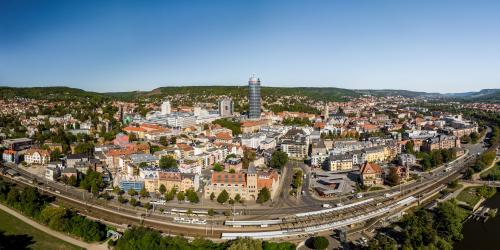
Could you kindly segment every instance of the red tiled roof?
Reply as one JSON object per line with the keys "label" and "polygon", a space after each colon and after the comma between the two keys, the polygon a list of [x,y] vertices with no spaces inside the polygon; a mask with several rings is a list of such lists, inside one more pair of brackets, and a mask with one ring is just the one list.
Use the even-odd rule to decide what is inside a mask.
{"label": "red tiled roof", "polygon": [[245,174],[241,173],[234,173],[218,172],[214,172],[211,177],[211,184],[218,183],[237,184],[241,184],[245,185],[246,183],[246,178]]}
{"label": "red tiled roof", "polygon": [[374,163],[368,163],[368,162],[364,164],[361,170],[361,173],[364,174],[378,173],[382,173],[382,170],[380,166]]}
{"label": "red tiled roof", "polygon": [[128,126],[130,127],[126,127],[122,129],[123,131],[132,132],[146,132],[146,129],[139,127],[134,127]]}
{"label": "red tiled roof", "polygon": [[232,140],[232,136],[228,133],[224,132],[220,132],[216,134],[216,139],[225,140]]}

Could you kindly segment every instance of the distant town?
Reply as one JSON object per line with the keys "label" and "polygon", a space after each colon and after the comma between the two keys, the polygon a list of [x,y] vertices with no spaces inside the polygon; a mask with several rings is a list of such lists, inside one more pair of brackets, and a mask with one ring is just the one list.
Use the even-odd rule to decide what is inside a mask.
{"label": "distant town", "polygon": [[[53,203],[86,217],[88,229],[75,235],[91,241],[100,241],[110,236],[116,243],[129,230],[141,230],[133,226],[142,225],[166,234],[229,241],[244,238],[265,240],[289,250],[313,236],[313,243],[341,247],[378,249],[383,244],[397,244],[395,239],[380,233],[379,228],[387,228],[406,216],[408,209],[421,209],[440,213],[452,206],[474,213],[480,204],[463,196],[488,198],[491,186],[500,185],[500,169],[495,163],[498,159],[498,127],[500,115],[500,104],[492,102],[468,101],[439,97],[363,94],[339,95],[334,99],[299,92],[289,95],[276,92],[262,96],[263,84],[257,76],[250,76],[247,88],[238,88],[239,96],[224,93],[224,86],[194,96],[187,86],[177,93],[146,95],[139,97],[66,94],[60,88],[44,96],[32,96],[29,89],[7,89],[0,103],[0,132],[2,163],[2,180],[9,188],[1,189],[0,202],[23,209],[29,201],[16,189],[20,187],[33,188],[45,203]],[[28,211],[34,215],[55,213],[40,205],[39,211]],[[41,222],[51,226],[50,219]]]}

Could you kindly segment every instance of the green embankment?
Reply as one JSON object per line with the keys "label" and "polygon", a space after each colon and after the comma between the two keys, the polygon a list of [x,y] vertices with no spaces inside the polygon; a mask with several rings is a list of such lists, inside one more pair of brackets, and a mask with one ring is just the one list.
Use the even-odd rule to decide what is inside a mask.
{"label": "green embankment", "polygon": [[83,249],[78,247],[54,237],[34,228],[33,227],[18,219],[2,210],[0,210],[0,246],[4,246],[8,249],[38,249],[42,250],[53,249]]}

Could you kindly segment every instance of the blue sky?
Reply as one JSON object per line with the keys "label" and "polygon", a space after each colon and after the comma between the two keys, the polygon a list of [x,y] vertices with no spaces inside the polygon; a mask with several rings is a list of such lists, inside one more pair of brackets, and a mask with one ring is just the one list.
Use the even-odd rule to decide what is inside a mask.
{"label": "blue sky", "polygon": [[161,86],[184,85],[244,85],[251,73],[257,73],[265,86],[325,86],[345,88],[404,89],[424,91],[457,92],[500,87],[500,1],[459,1],[412,1],[408,0],[382,1],[271,1],[92,1],[88,0],[44,1],[0,0],[0,85],[19,86],[49,86],[62,85],[97,91],[149,90]]}

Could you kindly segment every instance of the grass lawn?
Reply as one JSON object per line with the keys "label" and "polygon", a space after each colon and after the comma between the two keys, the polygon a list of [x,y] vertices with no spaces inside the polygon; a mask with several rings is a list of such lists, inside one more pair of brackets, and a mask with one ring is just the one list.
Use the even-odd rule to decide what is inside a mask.
{"label": "grass lawn", "polygon": [[9,249],[9,247],[16,247],[12,249],[38,249],[42,250],[55,249],[83,249],[78,247],[54,237],[34,228],[20,220],[0,209],[0,232],[1,230],[0,238],[1,244],[11,243],[5,246]]}
{"label": "grass lawn", "polygon": [[478,187],[469,187],[462,190],[462,192],[457,196],[457,200],[459,200],[467,203],[470,207],[474,207],[479,201],[481,197],[480,195],[476,193],[476,191]]}
{"label": "grass lawn", "polygon": [[455,191],[461,188],[462,188],[463,185],[461,184],[457,184],[456,187],[452,188],[451,187],[447,187],[446,190],[448,190],[450,193]]}
{"label": "grass lawn", "polygon": [[386,189],[383,187],[377,186],[374,186],[370,187],[368,191],[374,191],[382,190]]}

